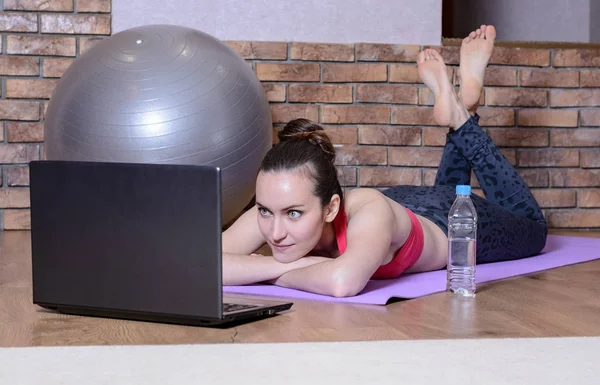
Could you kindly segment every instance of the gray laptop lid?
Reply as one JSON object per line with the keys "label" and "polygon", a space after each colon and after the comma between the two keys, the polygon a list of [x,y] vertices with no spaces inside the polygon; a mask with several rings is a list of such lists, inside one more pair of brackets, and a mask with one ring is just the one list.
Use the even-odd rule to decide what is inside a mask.
{"label": "gray laptop lid", "polygon": [[31,222],[33,283],[33,301],[38,304],[58,305],[199,317],[218,318],[222,315],[221,195],[220,170],[213,167],[195,166],[51,161],[35,161],[30,163]]}

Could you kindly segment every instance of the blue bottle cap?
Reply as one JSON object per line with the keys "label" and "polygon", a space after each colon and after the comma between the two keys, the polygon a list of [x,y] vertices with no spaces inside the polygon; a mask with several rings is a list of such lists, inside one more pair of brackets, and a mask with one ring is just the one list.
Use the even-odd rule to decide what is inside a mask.
{"label": "blue bottle cap", "polygon": [[469,185],[457,185],[456,188],[456,194],[459,195],[470,195],[471,193],[471,186]]}

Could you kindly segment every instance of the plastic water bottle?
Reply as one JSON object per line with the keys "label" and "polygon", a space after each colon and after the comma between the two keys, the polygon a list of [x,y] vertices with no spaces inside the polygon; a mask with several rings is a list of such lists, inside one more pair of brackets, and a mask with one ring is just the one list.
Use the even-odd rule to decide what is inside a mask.
{"label": "plastic water bottle", "polygon": [[467,185],[456,185],[456,198],[450,210],[448,217],[448,243],[447,286],[447,290],[460,295],[469,297],[475,295],[476,288],[475,277],[476,254],[477,224],[477,213],[470,197],[471,191],[471,186]]}

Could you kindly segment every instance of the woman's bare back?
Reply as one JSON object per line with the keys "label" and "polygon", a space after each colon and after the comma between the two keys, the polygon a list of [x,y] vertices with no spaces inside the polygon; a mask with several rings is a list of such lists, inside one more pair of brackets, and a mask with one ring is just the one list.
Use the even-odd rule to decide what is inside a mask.
{"label": "woman's bare back", "polygon": [[[367,202],[373,199],[382,199],[386,200],[394,215],[395,221],[395,229],[393,229],[392,239],[388,253],[382,264],[389,263],[408,238],[412,227],[411,220],[404,207],[397,202],[387,197],[378,191],[373,189],[358,188],[347,191],[345,195],[345,207],[347,214],[349,223],[356,212],[365,206]],[[420,257],[414,265],[405,272],[416,272],[436,270],[445,267],[447,262],[447,236],[440,228],[428,219],[419,215],[415,215],[422,225],[424,236],[424,247]]]}

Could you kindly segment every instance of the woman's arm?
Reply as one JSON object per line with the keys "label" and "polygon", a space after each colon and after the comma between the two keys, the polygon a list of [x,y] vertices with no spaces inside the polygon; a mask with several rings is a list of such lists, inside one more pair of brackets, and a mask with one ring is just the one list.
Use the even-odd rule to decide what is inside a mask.
{"label": "woman's arm", "polygon": [[222,249],[224,254],[228,253],[232,254],[249,255],[253,253],[265,244],[265,240],[260,231],[257,221],[257,207],[255,206],[245,212],[226,230],[222,234]]}
{"label": "woman's arm", "polygon": [[252,255],[244,255],[225,253],[223,255],[223,285],[229,286],[232,285],[243,285],[263,282],[272,281],[278,278],[282,275],[295,269],[302,269],[328,260],[327,258],[315,257],[306,257],[291,263],[283,263],[276,261],[272,256]]}
{"label": "woman's arm", "polygon": [[340,257],[304,268],[292,270],[284,274],[272,283],[282,286],[330,296],[341,297],[354,296],[363,290],[369,280],[388,255],[396,222],[393,211],[386,199],[378,193],[367,193],[365,197],[371,198],[353,214],[348,225],[347,234],[347,247],[345,251]]}

